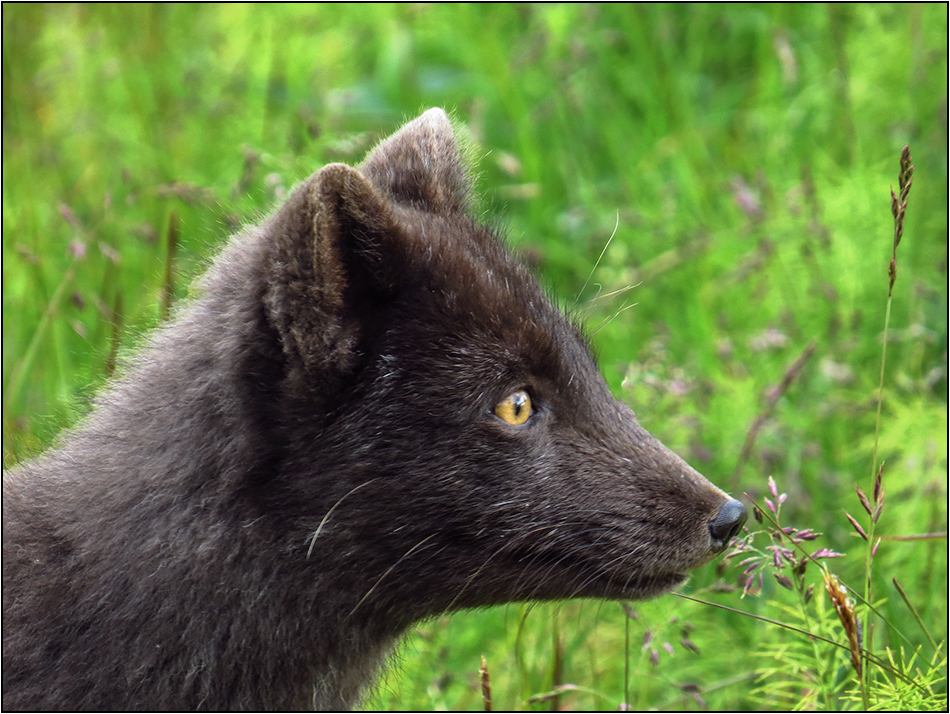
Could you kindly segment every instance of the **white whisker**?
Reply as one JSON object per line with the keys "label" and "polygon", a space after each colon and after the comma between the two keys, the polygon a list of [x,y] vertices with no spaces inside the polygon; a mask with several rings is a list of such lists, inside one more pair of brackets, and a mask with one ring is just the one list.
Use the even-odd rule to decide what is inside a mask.
{"label": "white whisker", "polygon": [[323,518],[310,539],[310,544],[307,551],[307,558],[309,560],[317,538],[327,521],[336,508],[348,497],[365,486],[378,479],[374,478],[355,487],[337,501],[329,510]]}
{"label": "white whisker", "polygon": [[400,563],[437,534],[433,533],[428,536],[414,546],[402,556],[380,576],[374,584],[346,616],[348,618],[353,615],[356,611],[369,597],[378,586]]}
{"label": "white whisker", "polygon": [[601,330],[620,315],[621,313],[638,305],[638,303],[627,304],[625,300],[620,309],[617,310],[612,316],[608,318],[595,330],[591,334],[592,336],[597,334]]}
{"label": "white whisker", "polygon": [[606,243],[580,291],[579,291],[575,297],[572,307],[575,307],[580,297],[583,293],[600,263],[610,244],[616,234],[619,227],[619,209],[616,214],[616,220],[614,230]]}

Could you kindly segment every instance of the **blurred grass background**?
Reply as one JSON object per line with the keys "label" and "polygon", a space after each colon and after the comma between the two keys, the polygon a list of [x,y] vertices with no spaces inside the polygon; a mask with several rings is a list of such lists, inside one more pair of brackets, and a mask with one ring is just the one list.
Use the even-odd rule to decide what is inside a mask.
{"label": "blurred grass background", "polygon": [[[947,529],[947,5],[195,5],[116,5],[5,5],[3,13],[3,465],[34,455],[77,418],[137,336],[160,321],[230,232],[268,212],[294,184],[328,161],[358,163],[372,144],[430,105],[452,110],[473,143],[484,213],[506,224],[511,242],[569,308],[578,300],[609,383],[648,429],[724,488],[761,497],[770,474],[789,495],[783,522],[824,531],[820,544],[848,554],[833,567],[856,587],[861,582],[863,549],[841,511],[860,511],[853,487],[869,488],[892,225],[888,187],[896,184],[900,148],[909,142],[916,166],[894,293],[880,450],[889,500],[877,532],[901,536]],[[487,657],[496,708],[647,708],[771,708],[776,702],[753,690],[764,646],[796,638],[734,614],[668,597],[636,605],[636,620],[614,603],[514,606],[458,615],[419,626],[395,660],[370,706],[398,708],[480,708],[479,655]],[[939,640],[947,637],[947,549],[946,541],[884,542],[875,561],[874,592],[888,595],[896,575]],[[759,599],[726,592],[738,573],[699,570],[683,591],[773,617],[785,592],[768,581]],[[786,370],[813,340],[815,352],[763,421],[748,457],[741,455],[747,434]],[[901,602],[888,601],[887,611],[917,643],[924,641]],[[528,698],[567,683],[578,687],[534,704]]]}

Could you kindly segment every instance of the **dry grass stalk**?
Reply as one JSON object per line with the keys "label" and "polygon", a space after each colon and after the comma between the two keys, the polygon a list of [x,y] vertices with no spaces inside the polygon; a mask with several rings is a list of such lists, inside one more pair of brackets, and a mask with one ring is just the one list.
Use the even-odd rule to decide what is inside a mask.
{"label": "dry grass stalk", "polygon": [[106,360],[104,369],[106,377],[111,377],[114,372],[117,363],[120,341],[122,325],[122,293],[117,288],[114,298],[109,320],[110,328],[110,334],[109,351]]}
{"label": "dry grass stalk", "polygon": [[174,297],[174,276],[176,251],[179,240],[179,225],[177,213],[172,211],[169,216],[169,221],[167,235],[165,269],[161,295],[160,314],[163,321],[168,319]]}
{"label": "dry grass stalk", "polygon": [[492,701],[491,694],[490,677],[487,666],[487,662],[484,656],[481,656],[481,666],[479,671],[482,696],[484,708],[485,711],[492,711]]}
{"label": "dry grass stalk", "polygon": [[781,382],[766,393],[766,404],[756,418],[748,431],[731,484],[733,490],[737,487],[745,464],[750,457],[759,431],[770,415],[775,405],[781,397],[788,389],[800,373],[804,365],[812,355],[816,347],[816,343],[813,339],[806,347],[793,364],[786,370]]}

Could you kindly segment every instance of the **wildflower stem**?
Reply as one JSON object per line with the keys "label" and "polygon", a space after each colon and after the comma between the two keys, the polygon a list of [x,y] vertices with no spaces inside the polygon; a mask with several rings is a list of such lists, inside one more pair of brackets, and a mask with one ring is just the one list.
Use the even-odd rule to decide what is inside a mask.
{"label": "wildflower stem", "polygon": [[[47,305],[40,321],[32,336],[23,356],[14,368],[11,376],[4,389],[6,399],[3,406],[4,415],[12,414],[12,407],[21,390],[26,377],[30,372],[30,368],[49,329],[58,311],[63,297],[75,278],[77,258],[74,256],[72,261],[54,292]],[[4,429],[8,428],[5,423]]]}
{"label": "wildflower stem", "polygon": [[887,536],[889,535],[879,536],[879,540],[904,542],[909,541],[923,541],[946,540],[948,537],[948,531],[942,531],[938,532],[927,533],[919,534],[901,535]]}
{"label": "wildflower stem", "polygon": [[624,706],[628,711],[630,706],[630,689],[629,687],[630,681],[630,622],[631,618],[628,616],[624,618],[625,622],[625,648],[624,677]]}
{"label": "wildflower stem", "polygon": [[872,456],[872,467],[871,471],[872,479],[877,474],[877,458],[881,418],[883,399],[883,395],[886,359],[887,342],[891,310],[892,298],[889,294],[886,305],[885,320],[883,337],[882,358],[880,373],[878,394],[874,444]]}
{"label": "wildflower stem", "polygon": [[938,651],[937,643],[922,620],[916,608],[910,600],[896,578],[892,578],[892,582],[899,593],[918,624],[921,629],[929,641],[934,650]]}
{"label": "wildflower stem", "polygon": [[[889,325],[891,314],[893,289],[897,273],[897,249],[903,235],[908,196],[912,183],[914,168],[909,148],[906,144],[901,152],[898,182],[899,190],[896,194],[891,188],[891,209],[894,220],[894,229],[892,245],[892,258],[888,266],[889,287],[886,305],[881,364],[878,393],[871,475],[873,480],[877,477],[875,488],[875,514],[869,519],[868,536],[866,540],[864,600],[868,607],[865,623],[867,652],[873,650],[873,627],[870,619],[871,609],[871,585],[874,550],[874,531],[883,501],[882,495],[879,502],[878,493],[880,474],[877,461],[883,400]],[[870,667],[866,666],[860,676],[862,696],[866,710],[868,704],[866,691],[871,679]]]}
{"label": "wildflower stem", "polygon": [[914,168],[909,148],[906,144],[901,153],[900,162],[900,170],[898,179],[899,191],[896,195],[891,188],[891,208],[894,219],[894,232],[892,246],[892,258],[888,267],[889,285],[888,298],[886,306],[884,334],[881,369],[880,375],[874,449],[872,457],[872,479],[877,471],[877,461],[878,441],[881,417],[888,331],[891,311],[892,294],[897,272],[897,249],[902,238],[907,206],[907,201],[913,178]]}

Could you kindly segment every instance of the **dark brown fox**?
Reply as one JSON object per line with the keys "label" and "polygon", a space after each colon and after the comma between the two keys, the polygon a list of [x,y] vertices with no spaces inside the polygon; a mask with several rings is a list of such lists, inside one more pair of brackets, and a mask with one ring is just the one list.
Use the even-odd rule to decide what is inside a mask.
{"label": "dark brown fox", "polygon": [[632,599],[654,597],[682,583],[688,571],[719,553],[744,522],[746,511],[643,430],[630,410],[611,396],[580,330],[554,308],[530,274],[513,260],[492,231],[471,218],[469,185],[449,120],[433,108],[378,146],[358,169],[330,164],[305,181],[267,222],[232,239],[200,282],[200,293],[134,357],[124,376],[100,396],[91,415],[43,457],[3,474],[3,709],[344,709],[358,704],[390,649],[412,623],[449,611],[509,602],[583,597]]}

